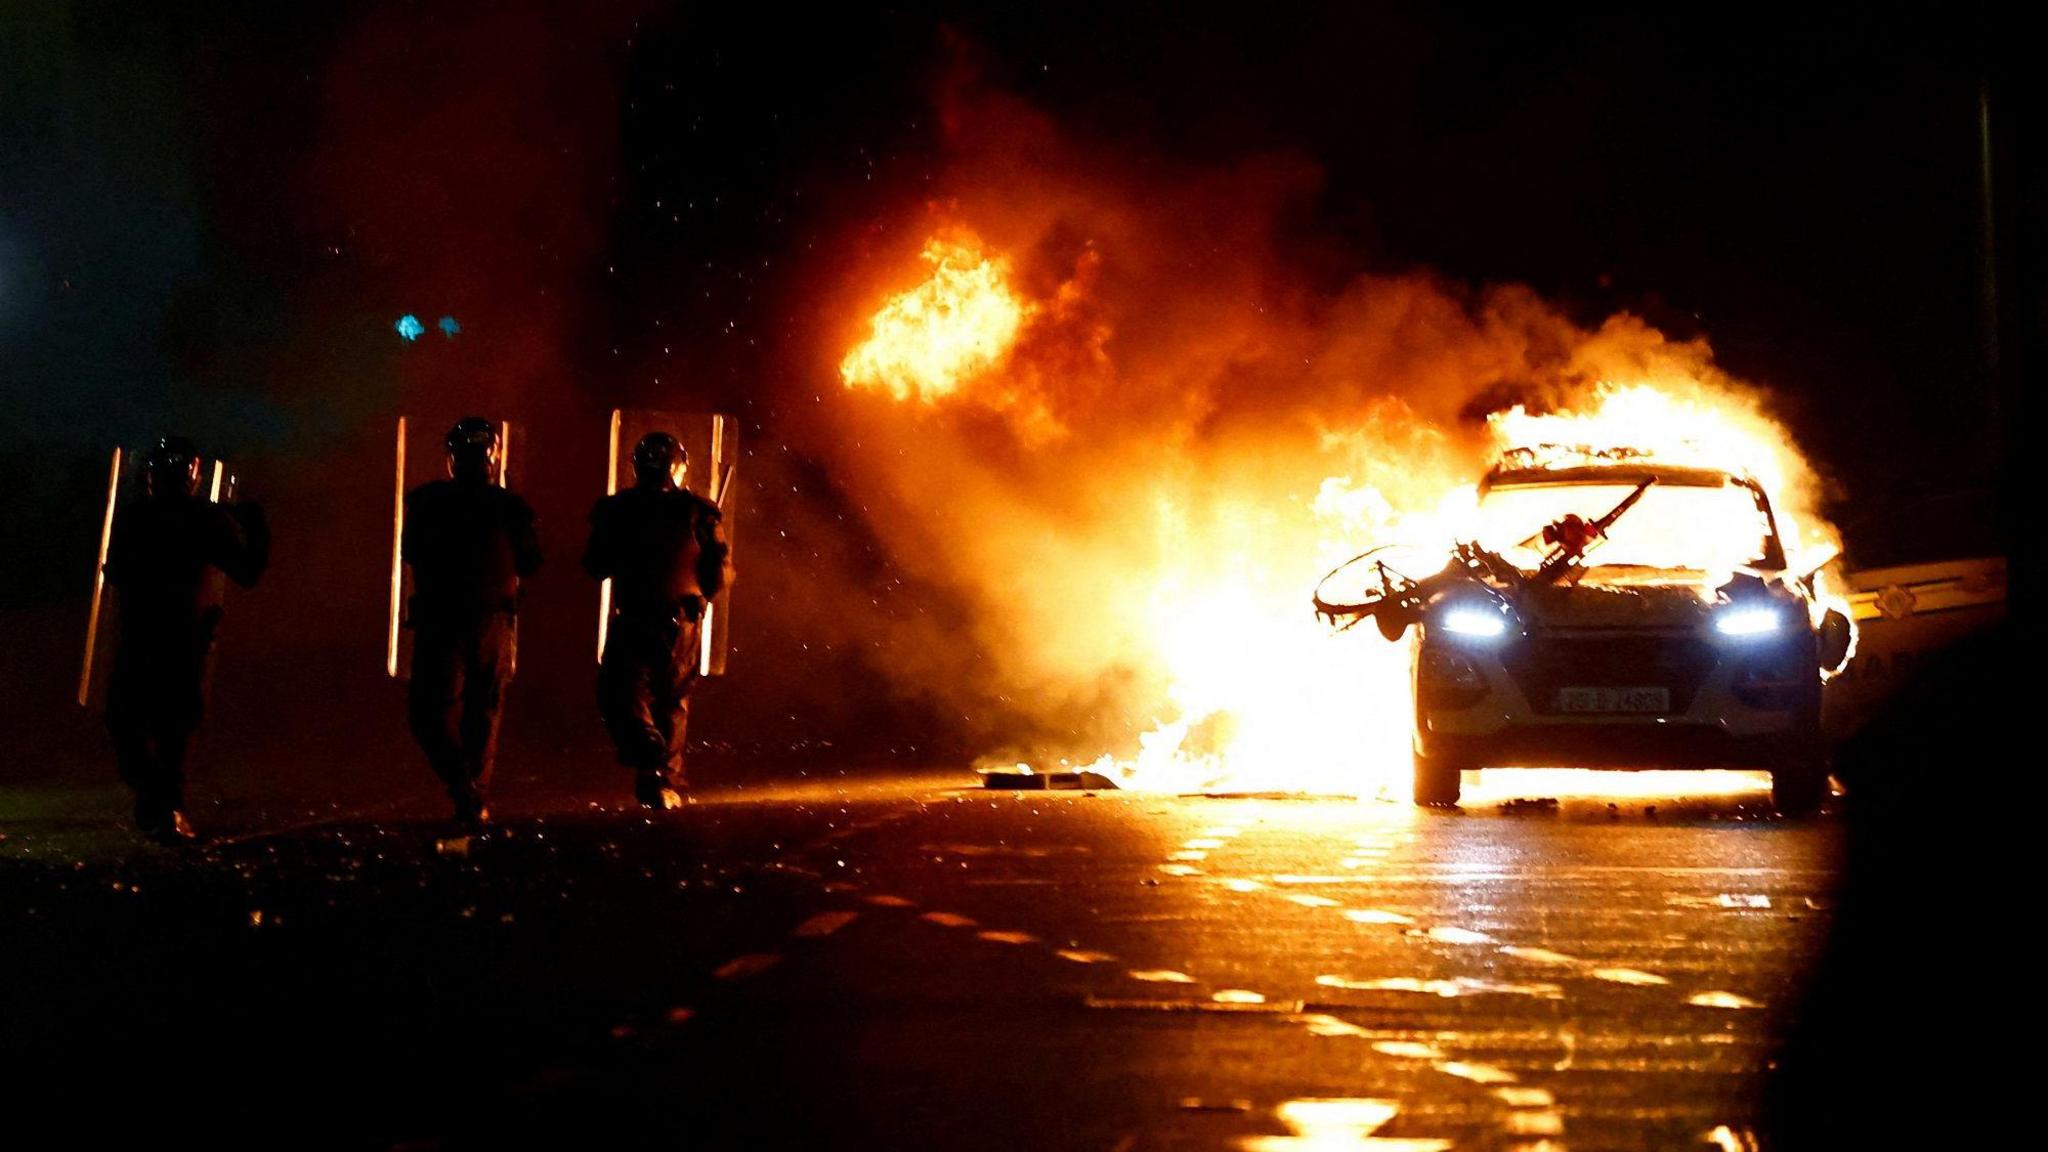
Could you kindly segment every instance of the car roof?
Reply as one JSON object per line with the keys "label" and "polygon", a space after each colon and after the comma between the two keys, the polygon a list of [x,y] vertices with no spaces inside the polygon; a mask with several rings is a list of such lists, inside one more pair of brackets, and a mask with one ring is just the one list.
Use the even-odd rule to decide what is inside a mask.
{"label": "car roof", "polygon": [[1502,466],[1490,470],[1480,484],[1481,495],[1495,488],[1512,487],[1549,487],[1571,485],[1634,486],[1653,479],[1660,485],[1715,488],[1737,483],[1748,486],[1746,479],[1729,471],[1711,468],[1629,462],[1616,464],[1597,464],[1544,468]]}

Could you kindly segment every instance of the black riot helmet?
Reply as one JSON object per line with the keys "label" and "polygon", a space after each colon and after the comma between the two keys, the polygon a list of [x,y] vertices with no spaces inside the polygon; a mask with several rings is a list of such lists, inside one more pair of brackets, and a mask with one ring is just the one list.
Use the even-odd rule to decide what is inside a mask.
{"label": "black riot helmet", "polygon": [[457,479],[474,479],[489,482],[495,481],[501,453],[501,444],[497,426],[483,417],[465,417],[451,428],[444,439],[450,477]]}
{"label": "black riot helmet", "polygon": [[670,489],[683,487],[688,461],[687,452],[674,436],[666,432],[654,432],[642,438],[634,447],[632,461],[637,485],[644,488]]}
{"label": "black riot helmet", "polygon": [[191,440],[180,436],[168,436],[160,439],[148,449],[143,458],[144,474],[147,492],[152,496],[192,498],[197,496],[201,482],[201,462],[198,448]]}

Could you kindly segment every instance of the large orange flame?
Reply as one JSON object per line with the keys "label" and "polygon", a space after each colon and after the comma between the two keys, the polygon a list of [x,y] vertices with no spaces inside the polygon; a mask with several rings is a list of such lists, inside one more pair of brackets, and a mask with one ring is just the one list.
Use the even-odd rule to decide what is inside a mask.
{"label": "large orange flame", "polygon": [[1488,415],[1489,429],[1501,449],[1539,445],[1603,449],[1625,448],[1658,462],[1722,469],[1752,476],[1779,506],[1776,515],[1793,569],[1819,565],[1840,547],[1833,527],[1806,514],[1818,503],[1817,479],[1782,425],[1761,411],[1756,402],[1725,391],[1710,391],[1685,378],[1600,384],[1588,404],[1573,410],[1533,415],[1521,405]]}

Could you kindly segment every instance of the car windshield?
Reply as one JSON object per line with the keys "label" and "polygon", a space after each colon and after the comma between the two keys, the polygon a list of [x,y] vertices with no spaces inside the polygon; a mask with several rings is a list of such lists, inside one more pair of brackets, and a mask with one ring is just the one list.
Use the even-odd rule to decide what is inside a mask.
{"label": "car windshield", "polygon": [[[1606,538],[1592,547],[1586,555],[1587,578],[1603,582],[1663,582],[1721,573],[1763,561],[1770,526],[1750,489],[1731,483],[1713,486],[1656,484],[1609,528]],[[1478,542],[1524,570],[1536,570],[1549,548],[1542,542],[1543,527],[1573,513],[1590,521],[1608,513],[1631,494],[1634,482],[1572,482],[1502,485],[1491,488],[1479,505]]]}

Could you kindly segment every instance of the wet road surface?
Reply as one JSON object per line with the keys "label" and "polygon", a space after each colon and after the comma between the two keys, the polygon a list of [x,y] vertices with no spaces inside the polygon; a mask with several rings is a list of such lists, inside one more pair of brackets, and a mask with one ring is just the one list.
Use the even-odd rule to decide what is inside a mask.
{"label": "wet road surface", "polygon": [[93,811],[38,810],[0,839],[0,920],[9,926],[0,993],[18,1099],[10,1114],[69,1116],[90,1132],[167,1124],[211,1143],[429,1147],[592,1146],[1120,1149],[1751,1148],[1763,1075],[1829,924],[1841,839],[1835,822],[1767,819],[1762,787],[1720,795],[1519,802],[1487,781],[1458,813],[1342,800],[979,791],[956,773],[711,791],[658,820],[586,797],[556,795],[501,809],[500,828],[465,840],[414,809],[277,816],[183,854],[136,845]]}

